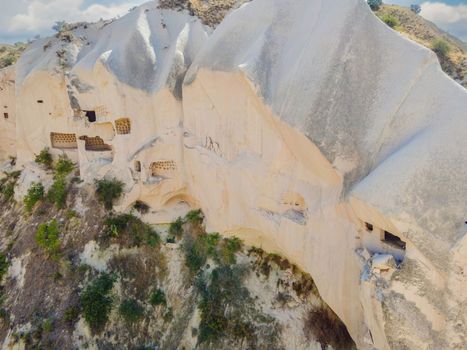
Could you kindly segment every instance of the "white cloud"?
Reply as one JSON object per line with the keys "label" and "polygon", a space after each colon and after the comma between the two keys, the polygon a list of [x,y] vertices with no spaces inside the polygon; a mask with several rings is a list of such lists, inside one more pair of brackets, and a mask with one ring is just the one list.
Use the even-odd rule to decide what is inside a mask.
{"label": "white cloud", "polygon": [[467,5],[462,4],[456,5],[450,5],[440,2],[425,2],[421,4],[422,10],[420,14],[421,16],[434,23],[444,30],[456,36],[467,42]]}
{"label": "white cloud", "polygon": [[51,28],[55,21],[64,20],[68,22],[85,21],[91,22],[96,21],[102,18],[106,19],[126,14],[130,8],[145,2],[142,0],[123,0],[115,0],[120,3],[113,3],[104,5],[100,4],[91,4],[87,6],[83,6],[85,0],[16,0],[0,0],[0,2],[7,1],[12,2],[6,5],[6,12],[0,11],[0,21],[3,25],[3,29],[0,29],[0,39],[17,36],[30,37],[36,34],[40,34],[49,33]]}

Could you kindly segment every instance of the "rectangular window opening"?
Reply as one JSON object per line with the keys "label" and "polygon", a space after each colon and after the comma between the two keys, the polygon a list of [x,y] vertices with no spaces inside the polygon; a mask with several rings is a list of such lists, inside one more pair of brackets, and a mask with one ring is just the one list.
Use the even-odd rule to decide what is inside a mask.
{"label": "rectangular window opening", "polygon": [[8,119],[9,118],[9,114],[5,112],[4,114],[3,112],[4,118],[4,119]]}
{"label": "rectangular window opening", "polygon": [[406,249],[406,242],[402,241],[398,236],[394,235],[387,231],[384,231],[384,239],[383,241],[397,248],[404,250]]}
{"label": "rectangular window opening", "polygon": [[85,113],[85,115],[89,122],[95,122],[96,120],[96,112],[94,111],[84,111]]}

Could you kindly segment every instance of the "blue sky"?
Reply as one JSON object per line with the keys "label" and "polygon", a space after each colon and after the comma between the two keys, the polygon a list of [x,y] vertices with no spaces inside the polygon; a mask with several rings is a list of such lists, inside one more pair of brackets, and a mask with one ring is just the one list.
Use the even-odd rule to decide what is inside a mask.
{"label": "blue sky", "polygon": [[[119,15],[123,15],[132,7],[143,3],[148,0],[0,0],[0,43],[6,42],[11,43],[18,41],[23,41],[33,37],[37,34],[44,36],[50,35],[53,22],[64,19],[69,22],[78,21],[95,21],[101,18],[111,18]],[[421,15],[436,24],[443,29],[467,42],[467,0],[387,0],[386,3],[398,4],[406,6],[417,3],[422,5]]]}

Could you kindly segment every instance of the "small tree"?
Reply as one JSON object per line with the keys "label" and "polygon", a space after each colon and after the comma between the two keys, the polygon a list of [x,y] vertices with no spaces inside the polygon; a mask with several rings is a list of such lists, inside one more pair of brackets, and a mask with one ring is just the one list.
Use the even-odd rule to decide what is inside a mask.
{"label": "small tree", "polygon": [[368,4],[373,11],[379,10],[379,9],[382,4],[382,0],[367,0]]}
{"label": "small tree", "polygon": [[419,14],[421,11],[421,6],[417,4],[414,4],[410,5],[411,12],[412,10],[415,14]]}

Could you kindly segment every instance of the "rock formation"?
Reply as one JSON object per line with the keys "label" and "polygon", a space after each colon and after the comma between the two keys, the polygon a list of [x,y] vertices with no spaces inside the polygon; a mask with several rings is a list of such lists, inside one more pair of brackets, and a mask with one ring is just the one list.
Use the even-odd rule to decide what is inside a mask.
{"label": "rock formation", "polygon": [[151,224],[167,223],[196,207],[204,211],[208,230],[241,237],[245,242],[285,256],[313,276],[322,297],[342,319],[359,349],[463,349],[466,345],[467,311],[467,238],[467,182],[467,92],[443,73],[434,53],[406,39],[381,23],[361,0],[330,1],[312,0],[254,0],[231,12],[214,30],[185,10],[160,9],[156,1],[142,5],[116,21],[70,26],[55,37],[34,41],[14,67],[1,71],[0,104],[5,111],[0,122],[0,159],[17,156],[16,165],[24,167],[19,186],[27,187],[38,175],[28,170],[36,154],[47,146],[55,156],[65,154],[79,164],[81,178],[90,183],[99,178],[115,177],[125,182],[125,195],[116,210],[125,212],[138,200],[151,207],[143,219]]}

